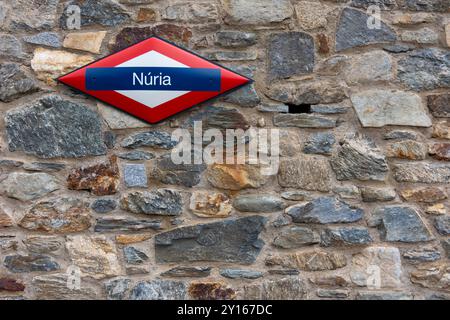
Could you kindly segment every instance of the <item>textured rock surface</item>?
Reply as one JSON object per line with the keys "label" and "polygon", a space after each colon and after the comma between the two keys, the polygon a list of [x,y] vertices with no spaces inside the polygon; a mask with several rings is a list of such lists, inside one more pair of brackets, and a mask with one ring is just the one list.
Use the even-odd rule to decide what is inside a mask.
{"label": "textured rock surface", "polygon": [[429,49],[416,50],[410,53],[403,59],[398,62],[398,77],[405,85],[412,89],[417,91],[424,90],[431,90],[439,88],[450,88],[450,77],[449,73],[450,67],[450,56],[448,50],[446,51],[433,48]]}
{"label": "textured rock surface", "polygon": [[164,132],[154,131],[148,131],[150,132],[145,132],[132,135],[123,140],[121,144],[122,147],[128,148],[149,147],[165,149],[170,149],[176,145],[176,141],[172,141],[171,137],[168,133]]}
{"label": "textured rock surface", "polygon": [[392,69],[393,69],[391,56],[383,51],[372,51],[352,58],[352,60],[343,72],[347,83],[354,84],[362,84],[377,81],[388,81],[393,79]]}
{"label": "textured rock surface", "polygon": [[388,206],[374,211],[375,219],[380,219],[374,224],[378,224],[381,234],[385,241],[392,242],[416,242],[429,241],[433,239],[433,237],[416,210],[410,207],[402,206]]}
{"label": "textured rock surface", "polygon": [[130,300],[175,300],[186,299],[187,290],[185,285],[183,282],[167,280],[152,280],[154,281],[140,282],[131,290],[130,296]]}
{"label": "textured rock surface", "polygon": [[211,272],[211,268],[209,267],[189,267],[179,266],[181,267],[176,267],[166,271],[161,274],[161,276],[170,277],[192,277],[196,278],[205,277],[209,276]]}
{"label": "textured rock surface", "polygon": [[52,32],[42,32],[35,35],[23,37],[23,40],[28,43],[37,45],[41,45],[51,47],[58,48],[62,46],[61,38],[58,33]]}
{"label": "textured rock surface", "polygon": [[35,49],[33,58],[31,61],[31,67],[37,75],[37,78],[45,82],[50,85],[55,85],[55,79],[75,69],[81,67],[93,61],[94,60],[92,56],[84,54],[77,54],[59,50],[51,50],[42,48]]}
{"label": "textured rock surface", "polygon": [[[166,0],[17,0],[0,2],[0,108],[4,115],[0,125],[0,300],[61,299],[101,300],[156,299],[252,299],[393,300],[450,299],[449,276],[450,157],[449,0]],[[253,80],[250,84],[175,115],[156,124],[149,124],[55,81],[59,76],[156,35],[219,63]],[[170,159],[177,146],[171,135],[187,128],[192,142],[199,141],[198,121],[202,121],[203,151],[211,143],[206,130],[234,135],[231,129],[259,131],[259,142],[272,135],[268,150],[261,144],[258,150],[258,164],[250,153],[244,162],[230,163],[231,153],[221,163],[221,151],[216,148],[214,163],[176,164]],[[258,140],[253,136],[244,139],[246,152]],[[81,269],[80,287],[76,286],[77,266]],[[381,9],[379,21],[376,17],[375,5]],[[190,96],[184,95],[176,102],[181,104]],[[242,145],[233,141],[236,153]],[[272,166],[267,171],[266,155]],[[275,148],[279,139],[279,157]]]}
{"label": "textured rock surface", "polygon": [[239,190],[249,188],[259,188],[267,182],[268,176],[263,175],[261,171],[261,167],[250,165],[236,165],[218,164],[214,164],[209,166],[206,172],[207,178],[211,185],[219,189],[234,190]]}
{"label": "textured rock surface", "polygon": [[301,223],[318,223],[322,224],[333,223],[348,223],[360,220],[363,216],[363,210],[358,208],[351,208],[348,204],[333,197],[322,197],[304,204],[294,205],[286,209],[286,213],[291,216],[294,222]]}
{"label": "textured rock surface", "polygon": [[242,212],[262,212],[260,213],[279,211],[283,210],[286,206],[285,202],[281,198],[271,195],[258,194],[256,195],[248,194],[250,195],[243,195],[236,197],[233,203],[233,207],[238,210]]}
{"label": "textured rock surface", "polygon": [[[269,52],[269,74],[272,79],[285,78],[296,75],[312,73],[314,65],[314,41],[312,37],[306,33],[294,32],[273,35],[270,39]],[[294,55],[298,58],[293,59]]]}
{"label": "textured rock surface", "polygon": [[331,155],[333,147],[336,141],[335,136],[331,133],[318,133],[311,136],[310,140],[307,141],[304,146],[303,152],[309,154],[316,154]]}
{"label": "textured rock surface", "polygon": [[369,17],[364,12],[349,8],[343,10],[340,18],[336,34],[336,50],[339,51],[355,47],[363,46],[375,43],[392,42],[396,40],[396,35],[394,31],[382,21],[380,23],[381,28],[374,28],[370,29],[367,22]]}
{"label": "textured rock surface", "polygon": [[91,216],[87,203],[80,199],[72,198],[60,198],[60,199],[41,202],[38,203],[27,212],[20,221],[19,224],[22,228],[30,230],[51,233],[64,233],[79,232],[88,229],[91,225]]}
{"label": "textured rock surface", "polygon": [[82,105],[61,98],[57,96],[47,96],[27,106],[9,111],[5,118],[8,141],[10,151],[20,151],[43,158],[96,156],[106,154],[106,147],[103,142],[102,136],[100,119],[98,115]]}
{"label": "textured rock surface", "polygon": [[359,286],[368,286],[372,285],[369,278],[372,272],[370,266],[374,269],[377,267],[381,269],[379,274],[380,278],[379,283],[375,284],[381,288],[395,288],[401,286],[402,268],[400,254],[399,250],[394,247],[374,247],[365,248],[361,253],[353,255],[350,275],[352,282]]}
{"label": "textured rock surface", "polygon": [[306,297],[307,292],[305,284],[301,279],[287,278],[283,279],[267,281],[260,284],[254,285],[245,285],[242,296],[243,299],[252,300],[300,300]]}
{"label": "textured rock surface", "polygon": [[68,6],[75,5],[80,8],[81,18],[81,26],[87,26],[99,24],[100,25],[110,27],[118,25],[129,20],[130,16],[125,9],[114,1],[110,0],[101,1],[101,2],[93,0],[75,0],[67,3],[65,13],[61,17],[60,21],[61,27],[66,28],[67,26],[66,21],[68,20],[69,16],[67,9]]}
{"label": "textured rock surface", "polygon": [[[388,157],[404,159],[417,160],[425,160],[427,153],[427,146],[422,143],[416,141],[408,140],[403,140],[405,141],[400,141],[389,144],[386,151]],[[430,147],[430,154],[432,151]],[[438,150],[435,151],[438,152]]]}
{"label": "textured rock surface", "polygon": [[361,227],[330,227],[321,232],[321,245],[328,247],[329,246],[334,246],[357,245],[365,245],[373,242],[372,238],[369,233],[368,229]]}
{"label": "textured rock surface", "polygon": [[347,97],[345,84],[341,82],[335,82],[324,80],[319,81],[303,81],[299,83],[289,83],[271,86],[268,94],[271,99],[285,103],[297,105],[308,104],[324,104],[337,103],[342,101]]}
{"label": "textured rock surface", "polygon": [[319,242],[319,237],[318,233],[308,228],[302,227],[293,226],[283,230],[274,238],[273,243],[274,246],[287,249],[296,248],[303,246],[311,245],[315,244]]}
{"label": "textured rock surface", "polygon": [[224,220],[226,221],[187,227],[183,227],[167,232],[159,234],[155,237],[155,251],[156,261],[159,263],[190,261],[212,261],[235,262],[241,264],[249,264],[255,261],[264,243],[258,237],[265,223],[265,218],[258,216],[252,216],[243,218]]}
{"label": "textured rock surface", "polygon": [[225,20],[231,24],[264,24],[278,22],[288,19],[293,13],[292,7],[289,0],[274,0],[276,1],[268,0],[222,0],[226,14]]}
{"label": "textured rock surface", "polygon": [[111,277],[120,275],[122,271],[114,244],[109,241],[105,236],[88,236],[78,235],[76,236],[68,236],[66,242],[66,248],[73,264],[80,268],[83,275],[92,277],[96,279],[102,279],[106,277]]}
{"label": "textured rock surface", "polygon": [[124,180],[126,186],[130,188],[135,187],[147,187],[147,176],[146,169],[144,164],[125,164],[123,168]]}
{"label": "textured rock surface", "polygon": [[14,222],[12,218],[6,213],[4,212],[0,209],[0,228],[5,228],[13,226]]}
{"label": "textured rock surface", "polygon": [[156,165],[151,173],[151,177],[165,184],[178,185],[188,187],[192,187],[199,184],[201,178],[202,172],[206,170],[206,164],[175,164],[172,160],[170,155],[165,155],[156,160]]}
{"label": "textured rock surface", "polygon": [[157,230],[161,229],[162,224],[160,220],[142,220],[130,219],[119,217],[112,218],[101,218],[97,220],[95,227],[95,232],[107,232],[128,231],[132,231],[153,230]]}
{"label": "textured rock surface", "polygon": [[58,270],[60,269],[60,265],[49,256],[33,254],[31,255],[12,255],[4,257],[4,264],[7,269],[13,273],[21,273],[41,271],[42,272],[48,272]]}
{"label": "textured rock surface", "polygon": [[398,91],[372,90],[367,91],[352,95],[351,99],[362,125],[366,127],[380,127],[388,125],[403,125],[423,127],[431,127],[431,120],[423,108],[421,99],[417,94]]}
{"label": "textured rock surface", "polygon": [[343,140],[337,154],[331,159],[331,165],[335,173],[338,180],[348,180],[355,179],[364,181],[369,180],[383,181],[387,173],[388,169],[387,163],[385,157],[373,142],[361,136],[355,136],[352,138]]}
{"label": "textured rock surface", "polygon": [[121,207],[123,209],[136,214],[159,215],[176,216],[182,214],[182,199],[181,194],[177,191],[169,189],[158,189],[158,190],[147,192],[148,191],[140,192],[133,192],[126,195],[121,199]]}
{"label": "textured rock surface", "polygon": [[23,0],[13,1],[13,6],[9,12],[11,15],[11,21],[10,23],[13,28],[29,30],[37,29],[37,30],[53,28],[55,24],[55,19],[57,12],[58,0],[46,0],[40,1],[31,6],[30,5],[29,1]]}
{"label": "textured rock surface", "polygon": [[33,278],[32,283],[36,290],[36,295],[38,299],[60,300],[69,299],[77,300],[90,299],[95,299],[95,297],[98,297],[98,293],[93,289],[87,286],[83,285],[79,288],[71,289],[67,285],[69,279],[67,275],[63,273],[56,273],[58,274],[43,275],[37,276]]}
{"label": "textured rock surface", "polygon": [[267,266],[280,266],[287,268],[299,269],[305,271],[316,271],[335,270],[346,266],[347,264],[346,258],[343,254],[337,253],[331,253],[319,250],[311,250],[294,253],[270,256],[266,258],[265,262]]}
{"label": "textured rock surface", "polygon": [[225,194],[221,193],[213,193],[206,191],[197,191],[192,194],[190,201],[190,208],[196,216],[203,217],[225,217],[229,216],[232,210],[232,206],[229,199]]}
{"label": "textured rock surface", "polygon": [[67,48],[85,51],[97,54],[100,53],[101,46],[104,38],[106,35],[106,31],[101,31],[99,32],[93,32],[75,33],[71,33],[66,36],[63,43],[63,47]]}
{"label": "textured rock surface", "polygon": [[298,158],[282,160],[280,164],[280,168],[278,178],[280,186],[289,187],[300,188],[308,190],[329,191],[331,178],[331,170],[327,161],[317,157],[311,157],[307,158]]}
{"label": "textured rock surface", "polygon": [[55,177],[45,173],[26,173],[14,172],[9,174],[7,178],[0,183],[0,193],[8,197],[24,201],[34,200],[42,197],[47,194],[60,188],[59,184]]}
{"label": "textured rock surface", "polygon": [[236,296],[235,291],[231,288],[227,288],[223,282],[212,282],[193,282],[189,285],[188,290],[189,295],[192,299],[197,300],[233,300]]}
{"label": "textured rock surface", "polygon": [[149,124],[122,111],[113,107],[101,103],[97,103],[97,108],[99,112],[102,116],[108,125],[110,129],[120,129],[139,128],[143,128],[150,127],[150,124]]}
{"label": "textured rock surface", "polygon": [[413,164],[409,163],[399,163],[394,166],[393,171],[394,177],[398,182],[425,183],[448,183],[450,180],[450,168],[446,165],[431,163],[417,163]]}
{"label": "textured rock surface", "polygon": [[152,36],[159,36],[171,41],[180,45],[185,45],[189,42],[192,37],[192,33],[190,29],[185,27],[172,24],[160,24],[153,27],[127,27],[122,29],[116,36],[114,46],[113,44],[111,48],[113,52],[115,52],[126,48],[127,47],[144,40]]}
{"label": "textured rock surface", "polygon": [[67,185],[69,189],[76,190],[89,190],[95,195],[101,196],[104,195],[110,195],[116,193],[119,183],[119,171],[117,163],[117,159],[115,156],[110,158],[108,162],[80,168],[72,170],[67,179]]}
{"label": "textured rock surface", "polygon": [[5,102],[9,102],[16,99],[24,94],[28,94],[38,90],[38,87],[36,83],[29,73],[20,68],[20,65],[12,63],[2,63],[0,66],[0,101]]}
{"label": "textured rock surface", "polygon": [[366,187],[362,187],[361,190],[361,195],[364,202],[390,201],[395,199],[396,195],[396,193],[394,189],[384,188]]}
{"label": "textured rock surface", "polygon": [[54,236],[28,236],[23,242],[29,251],[35,253],[47,253],[54,252],[60,249],[62,245],[62,241],[58,237]]}

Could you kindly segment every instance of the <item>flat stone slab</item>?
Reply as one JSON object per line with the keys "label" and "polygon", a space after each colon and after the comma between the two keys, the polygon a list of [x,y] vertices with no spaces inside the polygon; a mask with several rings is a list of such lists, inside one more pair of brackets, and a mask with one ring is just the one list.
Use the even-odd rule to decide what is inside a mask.
{"label": "flat stone slab", "polygon": [[264,244],[258,237],[264,226],[266,219],[260,216],[250,216],[248,217],[233,219],[229,219],[215,223],[203,224],[178,228],[155,236],[155,258],[157,263],[181,262],[192,261],[208,261],[231,262],[242,264],[250,264],[254,262]]}

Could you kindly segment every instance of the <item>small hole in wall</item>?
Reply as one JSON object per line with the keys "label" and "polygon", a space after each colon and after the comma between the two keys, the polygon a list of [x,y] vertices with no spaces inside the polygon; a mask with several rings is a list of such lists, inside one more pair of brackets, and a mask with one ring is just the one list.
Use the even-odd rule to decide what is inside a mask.
{"label": "small hole in wall", "polygon": [[311,113],[311,105],[309,104],[298,104],[300,105],[294,104],[288,104],[288,113],[295,114],[307,113]]}

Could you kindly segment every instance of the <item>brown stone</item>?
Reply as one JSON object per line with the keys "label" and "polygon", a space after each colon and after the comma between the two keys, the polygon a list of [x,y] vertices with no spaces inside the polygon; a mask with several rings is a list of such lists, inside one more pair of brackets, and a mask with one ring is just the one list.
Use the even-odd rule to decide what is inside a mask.
{"label": "brown stone", "polygon": [[136,20],[138,22],[148,22],[155,21],[156,17],[156,13],[154,9],[148,8],[139,8],[139,9]]}
{"label": "brown stone", "polygon": [[219,193],[203,191],[197,191],[192,194],[190,202],[190,208],[195,215],[201,217],[226,217],[230,215],[232,208],[231,204],[228,197],[224,193]]}
{"label": "brown stone", "polygon": [[446,263],[439,264],[435,263],[437,264],[419,266],[415,271],[411,272],[410,278],[412,282],[426,288],[435,289],[439,289],[447,291],[450,291],[450,265]]}
{"label": "brown stone", "polygon": [[426,158],[427,150],[426,146],[419,142],[412,140],[401,141],[395,142],[387,146],[387,156],[393,158],[397,158],[415,160],[422,160]]}
{"label": "brown stone", "polygon": [[176,43],[180,45],[187,45],[192,36],[192,32],[188,28],[171,24],[162,24],[150,27],[127,27],[121,30],[117,36],[114,45],[112,45],[111,51],[115,52],[123,49],[134,44],[153,36],[159,36]]}
{"label": "brown stone", "polygon": [[105,38],[107,31],[99,31],[97,32],[93,32],[71,33],[67,34],[62,45],[66,48],[74,49],[79,50],[86,51],[97,54],[100,53],[101,46],[104,38]]}
{"label": "brown stone", "polygon": [[446,193],[441,188],[435,187],[430,186],[430,187],[419,188],[415,189],[406,189],[400,192],[402,198],[408,201],[421,202],[432,203],[447,199]]}
{"label": "brown stone", "polygon": [[443,117],[447,118],[450,117],[450,93],[442,93],[444,94],[439,94],[431,95],[427,96],[427,103],[431,113],[436,117]]}
{"label": "brown stone", "polygon": [[274,255],[266,258],[265,263],[268,266],[281,266],[287,268],[296,268],[305,271],[315,271],[334,270],[346,266],[347,262],[345,256],[339,253],[334,253],[317,250],[309,251],[293,253],[281,255]]}
{"label": "brown stone", "polygon": [[450,160],[450,143],[437,143],[430,145],[429,152],[430,155],[437,160],[448,161]]}
{"label": "brown stone", "polygon": [[3,209],[0,209],[0,228],[4,228],[13,226],[14,222],[10,216],[6,213],[1,210]]}
{"label": "brown stone", "polygon": [[433,126],[433,131],[432,136],[433,138],[450,139],[450,127],[448,122],[446,121],[440,121],[442,122],[435,123]]}
{"label": "brown stone", "polygon": [[91,217],[88,204],[79,199],[71,198],[59,198],[61,199],[40,202],[33,206],[24,216],[19,223],[19,226],[26,229],[36,231],[41,231],[49,233],[68,233],[84,231],[91,226]]}
{"label": "brown stone", "polygon": [[194,282],[189,285],[188,290],[189,294],[193,299],[200,300],[232,300],[236,298],[236,293],[233,289],[226,287],[225,283],[218,282]]}
{"label": "brown stone", "polygon": [[0,278],[0,292],[3,291],[18,292],[22,292],[25,290],[25,286],[21,283],[20,284],[17,280],[9,278]]}
{"label": "brown stone", "polygon": [[213,164],[207,168],[207,179],[213,186],[221,189],[232,190],[239,190],[247,188],[259,188],[267,182],[268,176],[263,175],[261,167],[253,165],[244,165],[236,164],[238,165],[224,164]]}
{"label": "brown stone", "polygon": [[115,239],[116,239],[116,243],[125,245],[129,244],[142,242],[148,240],[152,238],[152,235],[150,234],[120,234],[122,235],[117,235]]}
{"label": "brown stone", "polygon": [[91,166],[74,169],[69,175],[67,180],[69,189],[74,190],[88,190],[92,193],[98,196],[116,194],[119,183],[119,169],[117,163],[117,156],[112,156],[109,161],[109,163],[103,163]]}
{"label": "brown stone", "polygon": [[322,54],[326,55],[330,53],[330,41],[329,37],[325,34],[324,34],[321,33],[316,36],[318,44],[318,51],[321,55]]}

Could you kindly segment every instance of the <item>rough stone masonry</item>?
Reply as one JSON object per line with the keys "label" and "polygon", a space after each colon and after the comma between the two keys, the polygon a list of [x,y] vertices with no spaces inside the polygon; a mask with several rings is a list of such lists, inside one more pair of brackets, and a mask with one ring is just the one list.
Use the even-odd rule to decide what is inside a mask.
{"label": "rough stone masonry", "polygon": [[[450,299],[450,219],[448,194],[450,179],[450,0],[62,0],[0,0],[0,299]],[[153,35],[160,36],[255,79],[254,84],[177,115],[156,125],[150,125],[54,82],[58,76]],[[191,128],[194,120],[202,120],[204,129],[263,127],[281,129],[281,162],[278,174],[264,177],[252,164],[174,165],[168,156],[175,145],[170,136],[176,128]],[[370,28],[367,9],[371,4],[381,7],[379,28]],[[69,5],[80,6],[80,29],[71,29]],[[71,267],[81,271],[80,287],[69,287]],[[372,287],[374,267],[379,267],[378,286]]]}

